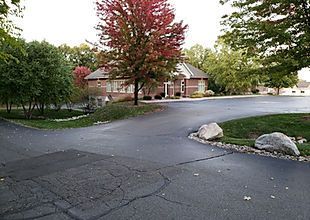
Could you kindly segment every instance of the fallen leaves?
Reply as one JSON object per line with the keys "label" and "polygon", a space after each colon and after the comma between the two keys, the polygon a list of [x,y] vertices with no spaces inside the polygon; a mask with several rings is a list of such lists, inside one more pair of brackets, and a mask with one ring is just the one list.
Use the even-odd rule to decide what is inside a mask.
{"label": "fallen leaves", "polygon": [[251,197],[249,196],[244,196],[244,200],[246,201],[250,201],[251,199]]}

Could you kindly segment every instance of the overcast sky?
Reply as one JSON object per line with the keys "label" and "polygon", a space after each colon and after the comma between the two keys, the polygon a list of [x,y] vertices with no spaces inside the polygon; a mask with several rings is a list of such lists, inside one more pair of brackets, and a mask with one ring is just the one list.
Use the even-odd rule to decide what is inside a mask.
{"label": "overcast sky", "polygon": [[[23,18],[17,21],[17,25],[23,29],[22,35],[27,41],[36,40],[45,40],[55,45],[59,45],[65,43],[72,46],[81,44],[87,40],[93,42],[98,42],[97,32],[94,28],[98,22],[97,20],[94,0],[24,0],[25,9]],[[229,12],[229,7],[220,5],[218,0],[170,0],[176,9],[177,20],[182,20],[189,25],[189,29],[186,35],[186,40],[185,47],[188,48],[197,43],[207,47],[212,47],[221,31],[220,22],[222,15]],[[307,72],[302,75],[310,75],[309,72]],[[308,79],[310,82],[310,77]]]}

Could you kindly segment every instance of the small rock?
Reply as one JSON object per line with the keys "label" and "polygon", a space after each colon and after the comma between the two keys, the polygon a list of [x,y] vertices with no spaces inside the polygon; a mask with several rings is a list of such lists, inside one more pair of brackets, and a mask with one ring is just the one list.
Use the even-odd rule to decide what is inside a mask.
{"label": "small rock", "polygon": [[199,173],[194,173],[194,176],[199,176]]}
{"label": "small rock", "polygon": [[273,199],[275,199],[275,196],[273,195],[269,196]]}
{"label": "small rock", "polygon": [[285,187],[286,190],[290,189],[288,188],[290,187]]}
{"label": "small rock", "polygon": [[307,140],[304,138],[299,140],[296,142],[299,144],[307,143]]}
{"label": "small rock", "polygon": [[274,180],[274,177],[271,177],[270,180]]}
{"label": "small rock", "polygon": [[0,178],[0,181],[4,181],[6,179],[4,178]]}

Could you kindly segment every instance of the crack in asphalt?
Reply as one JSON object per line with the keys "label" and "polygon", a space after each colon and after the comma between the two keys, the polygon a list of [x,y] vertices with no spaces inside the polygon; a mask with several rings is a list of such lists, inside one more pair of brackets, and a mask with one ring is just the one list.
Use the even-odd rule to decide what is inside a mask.
{"label": "crack in asphalt", "polygon": [[89,219],[90,220],[95,220],[105,216],[114,212],[122,208],[126,207],[132,203],[140,199],[142,199],[150,197],[155,195],[159,193],[167,187],[171,182],[171,180],[163,174],[160,171],[159,173],[165,182],[158,188],[154,191],[150,193],[140,196],[135,197],[129,200],[125,203],[124,204],[113,208],[101,214]]}
{"label": "crack in asphalt", "polygon": [[193,207],[191,205],[177,201],[173,200],[171,200],[163,196],[159,195],[155,195],[155,196],[171,203],[183,206]]}
{"label": "crack in asphalt", "polygon": [[[163,180],[163,184],[159,187],[150,193],[132,198],[133,199],[125,199],[126,193],[122,186],[129,178],[122,179],[123,175],[115,175],[111,170],[107,169],[108,175],[119,180],[119,182],[116,186],[111,189],[103,188],[109,192],[92,201],[103,199],[107,195],[111,195],[117,190],[121,190],[121,197],[118,205],[114,207],[109,205],[107,201],[103,203],[110,209],[102,213],[90,218],[89,220],[95,220],[102,217],[106,216],[118,210],[128,206],[134,202],[138,200],[150,197],[155,196],[168,202],[178,205],[184,206],[191,207],[190,205],[177,201],[169,199],[159,194],[171,183],[171,180],[161,172],[161,170],[172,167],[175,167],[198,162],[205,161],[213,159],[222,157],[233,154],[233,152],[226,153],[210,157],[183,162],[179,163],[169,166],[163,167],[156,169],[152,169],[147,171],[134,168],[124,164],[119,163],[115,161],[109,161],[118,166],[124,167],[129,171],[136,173],[142,173],[156,171],[161,176]],[[45,186],[40,183],[47,181],[46,182],[51,185],[48,180],[37,179],[30,179],[35,183],[44,190],[48,191],[58,198],[58,199],[43,203],[30,207],[12,212],[5,213],[3,216],[20,213],[23,216],[23,212],[47,204],[52,204],[55,208],[54,212],[50,212],[39,215],[33,216],[32,219],[48,216],[53,214],[57,214],[62,213],[76,220],[84,220],[69,210],[73,208],[84,203],[85,202],[79,202],[78,204],[72,205],[70,203],[66,198],[62,196]],[[64,201],[70,205],[66,208],[56,204],[57,201]],[[136,213],[136,209],[132,216],[134,217]]]}

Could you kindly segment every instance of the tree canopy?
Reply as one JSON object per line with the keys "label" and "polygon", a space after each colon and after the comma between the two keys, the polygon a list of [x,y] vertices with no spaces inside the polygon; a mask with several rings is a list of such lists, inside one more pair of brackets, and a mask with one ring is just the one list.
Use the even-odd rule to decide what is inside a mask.
{"label": "tree canopy", "polygon": [[72,65],[74,70],[74,68],[83,66],[88,68],[92,70],[93,71],[97,69],[99,67],[97,59],[97,54],[96,50],[84,43],[85,44],[81,44],[78,46],[71,47],[65,44],[64,44],[58,47],[62,52],[63,54]]}
{"label": "tree canopy", "polygon": [[42,115],[45,107],[50,104],[54,104],[57,105],[67,100],[72,92],[72,85],[73,87],[71,68],[62,55],[58,48],[44,41],[42,42],[34,41],[26,44],[23,40],[19,42],[26,54],[22,53],[17,49],[8,45],[6,47],[2,47],[3,51],[14,55],[19,60],[9,60],[8,62],[0,61],[0,80],[1,84],[0,93],[1,100],[9,106],[13,103],[21,105],[23,107],[26,117],[30,118],[35,107],[36,107],[41,111]]}
{"label": "tree canopy", "polygon": [[146,84],[162,80],[166,77],[169,77],[169,73],[176,70],[176,64],[182,60],[182,51],[181,47],[184,42],[184,33],[187,27],[181,22],[175,22],[175,16],[173,7],[168,2],[168,0],[97,0],[97,11],[100,21],[98,27],[100,39],[100,44],[104,47],[108,48],[107,57],[108,62],[104,65],[111,73],[111,78],[121,77],[127,79],[126,84],[134,84],[135,103],[137,106],[138,94],[139,90]]}
{"label": "tree canopy", "polygon": [[[18,35],[19,28],[16,27],[12,21],[12,17],[19,17],[21,16],[22,8],[20,5],[20,0],[0,0],[0,47],[7,45],[21,49],[21,45],[18,44],[19,40],[16,40],[16,36]],[[0,60],[8,61],[8,60],[13,58],[17,59],[12,54],[8,53],[7,54],[4,50],[0,50]]]}
{"label": "tree canopy", "polygon": [[310,66],[310,2],[307,0],[265,0],[261,1],[247,0],[221,0],[222,3],[231,3],[236,10],[232,14],[224,16],[222,24],[226,27],[223,39],[234,48],[243,49],[250,56],[259,56],[263,64],[259,67],[261,72],[268,73],[282,74],[282,76],[294,76],[298,70]]}

